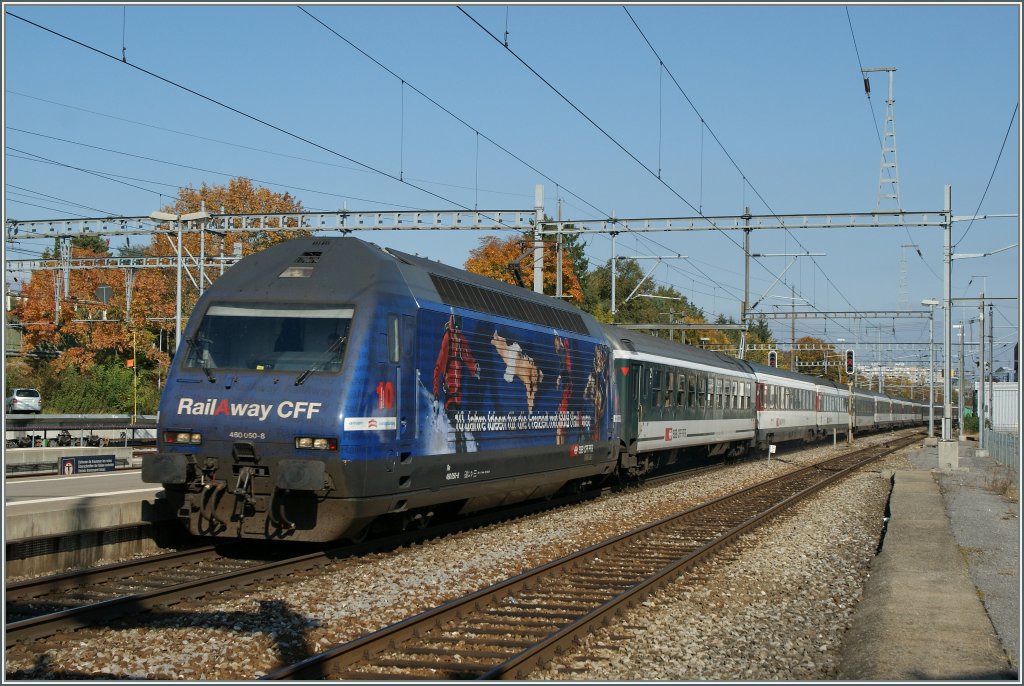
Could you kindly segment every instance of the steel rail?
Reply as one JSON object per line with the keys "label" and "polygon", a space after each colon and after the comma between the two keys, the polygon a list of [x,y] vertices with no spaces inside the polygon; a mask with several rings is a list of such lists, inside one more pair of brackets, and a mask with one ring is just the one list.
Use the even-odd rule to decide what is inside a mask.
{"label": "steel rail", "polygon": [[[919,439],[917,435],[866,448],[767,481],[641,527],[473,593],[266,675],[263,680],[340,678],[349,679],[523,679],[535,668],[624,608],[633,605],[750,530],[854,470]],[[755,501],[753,512],[744,502]]]}
{"label": "steel rail", "polygon": [[[597,497],[602,491],[570,494],[544,501],[533,501],[497,511],[492,511],[369,540],[363,543],[346,545],[215,575],[123,594],[96,602],[7,623],[5,627],[6,646],[51,635],[63,630],[73,630],[141,611],[169,605],[260,580],[309,569],[344,558],[391,550],[410,544],[511,519],[550,511]],[[44,605],[48,601],[41,594],[55,594],[74,589],[87,588],[101,582],[114,586],[129,581],[131,576],[170,571],[185,566],[224,558],[213,545],[198,549],[171,553],[13,583],[6,587],[6,615],[29,613],[15,606],[19,603]],[[153,586],[143,577],[130,583],[139,586]]]}
{"label": "steel rail", "polygon": [[[181,565],[219,557],[213,545],[200,548],[178,551],[81,570],[75,570],[58,574],[24,580],[7,584],[5,588],[5,601],[9,608],[11,603],[30,602],[49,594],[53,594],[98,583],[115,583],[132,575],[165,569],[169,564]],[[102,532],[101,528],[76,533]],[[39,537],[47,540],[51,537]]]}
{"label": "steel rail", "polygon": [[327,553],[317,552],[235,570],[116,597],[90,604],[5,624],[5,645],[9,647],[20,642],[46,637],[63,630],[81,628],[153,608],[170,605],[185,599],[193,599],[257,581],[306,569],[327,558]]}

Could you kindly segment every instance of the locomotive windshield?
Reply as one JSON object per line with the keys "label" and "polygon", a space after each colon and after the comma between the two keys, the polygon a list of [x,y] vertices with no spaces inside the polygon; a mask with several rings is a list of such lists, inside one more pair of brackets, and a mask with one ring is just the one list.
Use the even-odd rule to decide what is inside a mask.
{"label": "locomotive windshield", "polygon": [[354,308],[331,305],[299,304],[215,304],[208,308],[195,336],[191,339],[185,367],[205,369],[232,369],[304,371],[314,368],[318,371],[335,372],[340,371]]}

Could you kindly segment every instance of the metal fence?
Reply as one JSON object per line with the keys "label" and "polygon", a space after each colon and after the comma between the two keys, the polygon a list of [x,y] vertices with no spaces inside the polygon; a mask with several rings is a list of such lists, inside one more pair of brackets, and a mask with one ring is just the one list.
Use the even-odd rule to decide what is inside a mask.
{"label": "metal fence", "polygon": [[986,436],[987,448],[991,456],[1002,464],[1011,467],[1019,474],[1021,457],[1020,450],[1020,437],[1018,433],[1007,433],[995,431],[987,431]]}

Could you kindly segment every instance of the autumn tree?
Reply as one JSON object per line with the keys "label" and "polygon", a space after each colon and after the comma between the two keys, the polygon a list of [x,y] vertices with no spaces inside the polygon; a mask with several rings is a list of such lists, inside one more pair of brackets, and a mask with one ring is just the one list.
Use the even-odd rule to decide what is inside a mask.
{"label": "autumn tree", "polygon": [[[195,266],[201,255],[235,254],[234,244],[239,243],[244,256],[289,239],[312,235],[308,230],[298,228],[294,220],[288,220],[282,230],[280,220],[274,217],[265,222],[269,230],[262,228],[244,232],[240,218],[232,220],[235,233],[202,232],[193,224],[182,236],[182,252],[186,270],[182,283],[182,316],[185,321],[198,301],[200,278],[204,279],[204,291],[219,273],[209,269],[201,270]],[[163,208],[164,212],[181,215],[204,211],[211,214],[251,214],[266,215],[303,212],[302,203],[288,193],[280,194],[263,187],[255,187],[247,177],[229,179],[228,185],[211,185],[204,183],[197,189],[191,186],[180,189],[176,202]],[[177,285],[176,270],[164,269],[147,273],[144,287],[156,292],[146,301],[152,304],[145,316],[165,320],[174,319]],[[150,256],[171,257],[177,254],[177,227],[163,223],[145,253]]]}
{"label": "autumn tree", "polygon": [[[50,410],[77,411],[97,403],[101,404],[91,411],[113,411],[124,408],[124,398],[132,399],[131,380],[138,373],[142,413],[155,411],[160,381],[166,374],[172,352],[177,271],[165,268],[123,269],[75,269],[69,273],[68,293],[64,293],[62,272],[55,270],[36,270],[23,286],[21,302],[12,313],[25,329],[23,350],[31,355],[29,379],[43,392]],[[198,188],[182,188],[175,202],[162,210],[182,215],[205,208],[208,213],[265,214],[302,212],[301,202],[289,195],[254,186],[249,179],[237,178],[223,186],[203,184]],[[187,319],[197,299],[200,274],[195,265],[204,237],[207,256],[221,252],[220,240],[235,242],[234,236],[184,232],[183,253],[187,275],[183,280],[183,319]],[[128,244],[120,249],[120,257],[175,256],[177,232],[165,224],[148,245]],[[290,221],[292,230],[259,230],[237,234],[244,255],[293,237],[310,235]],[[75,236],[70,242],[71,258],[104,257],[110,254],[107,240],[94,236]],[[90,390],[100,377],[107,384],[116,384],[112,397],[121,398],[116,409],[107,395]],[[99,285],[110,286],[111,297],[104,304],[96,296]],[[58,259],[62,246],[55,241],[54,249],[43,254],[46,259]],[[206,287],[220,273],[206,268]],[[129,358],[134,358],[134,372],[125,370]],[[272,228],[281,226],[276,218],[267,223]],[[228,243],[224,253],[233,254],[234,246]]]}
{"label": "autumn tree", "polygon": [[[533,237],[514,235],[504,239],[493,236],[480,237],[480,246],[471,250],[464,266],[467,271],[518,286],[532,289],[533,279]],[[563,294],[567,300],[578,305],[583,302],[583,292],[574,262],[574,252],[563,250],[562,269]],[[555,295],[557,280],[557,253],[551,244],[546,244],[544,252],[543,285],[544,293]]]}

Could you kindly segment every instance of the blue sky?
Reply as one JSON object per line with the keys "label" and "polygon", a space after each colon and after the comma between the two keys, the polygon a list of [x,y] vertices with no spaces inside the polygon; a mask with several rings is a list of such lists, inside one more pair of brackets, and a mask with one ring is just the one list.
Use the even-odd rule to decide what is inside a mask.
{"label": "blue sky", "polygon": [[[294,6],[6,5],[4,23],[5,217],[21,219],[148,214],[169,201],[178,187],[243,175],[299,197],[307,209],[453,208],[530,209],[535,183],[545,183],[546,212],[553,216],[561,196],[563,218],[695,216],[742,214],[874,211],[887,80],[873,74],[870,104],[863,91],[860,68],[895,66],[895,122],[903,210],[942,210],[944,184],[953,185],[953,214],[1018,213],[1020,205],[1019,65],[1020,5],[626,6],[666,65],[665,72],[622,6],[467,6],[463,9],[511,49],[676,192],[661,184],[454,6],[304,6],[308,11],[397,74],[406,86]],[[914,242],[924,255],[907,250],[908,303],[942,295],[942,231],[934,229],[755,231],[753,252],[825,252],[816,265],[804,258],[785,275],[800,297],[822,310],[888,310],[899,306],[901,245]],[[659,266],[653,278],[678,288],[709,314],[738,317],[744,277],[741,233],[620,235],[619,254],[683,253],[692,259]],[[1019,293],[1019,247],[987,258],[954,262],[953,296]],[[341,159],[16,19],[14,13],[115,56],[165,77],[346,156],[435,192],[450,203]],[[928,341],[926,320],[823,323],[798,321],[798,333],[865,341]],[[460,266],[480,235],[394,233],[361,236]],[[1018,242],[1019,219],[977,221],[954,252],[982,253]],[[751,268],[751,300],[763,293],[790,259],[766,258]],[[1003,301],[996,316],[996,339],[1016,341],[1019,304]],[[23,159],[26,153],[79,167],[132,177],[132,187],[63,167]],[[761,309],[789,308],[789,286],[779,284]],[[597,263],[610,258],[608,238],[593,236],[587,254]],[[29,258],[45,245],[6,244],[6,259]],[[553,184],[480,137],[478,130],[554,180]],[[411,84],[471,125],[469,129],[415,93]],[[1007,363],[1013,343],[997,346],[997,365]],[[74,143],[153,158],[147,161]],[[671,82],[671,72],[701,116]],[[773,327],[788,340],[789,322]],[[955,224],[955,241],[968,227]]]}

